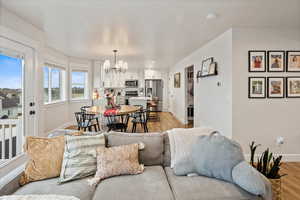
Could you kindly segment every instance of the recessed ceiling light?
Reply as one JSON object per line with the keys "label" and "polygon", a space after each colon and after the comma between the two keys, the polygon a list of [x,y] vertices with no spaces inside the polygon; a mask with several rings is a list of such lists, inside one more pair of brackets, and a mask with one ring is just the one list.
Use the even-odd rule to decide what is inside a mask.
{"label": "recessed ceiling light", "polygon": [[206,19],[210,19],[208,20],[212,19],[216,19],[217,18],[217,14],[213,13],[209,13],[206,17]]}

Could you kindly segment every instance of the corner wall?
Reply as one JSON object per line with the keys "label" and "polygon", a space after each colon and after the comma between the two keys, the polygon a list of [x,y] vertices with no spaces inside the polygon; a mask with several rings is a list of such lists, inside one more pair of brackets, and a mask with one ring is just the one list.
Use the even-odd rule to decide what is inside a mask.
{"label": "corner wall", "polygon": [[[169,109],[182,123],[186,123],[185,96],[185,68],[194,65],[194,77],[196,77],[197,71],[201,70],[202,60],[210,57],[214,57],[214,59],[218,64],[218,71],[219,75],[210,77],[202,78],[197,81],[197,78],[194,78],[194,127],[203,126],[209,126],[217,129],[224,135],[231,137],[232,133],[232,86],[231,82],[232,78],[232,30],[230,29],[194,52],[185,58],[173,67],[170,70],[169,77],[171,81],[169,86],[170,94],[169,92],[170,105]],[[181,88],[174,88],[173,79],[174,73],[181,72]],[[218,82],[220,82],[221,86],[217,86]]]}
{"label": "corner wall", "polygon": [[[249,143],[254,140],[263,145],[260,149],[262,150],[268,147],[274,151],[280,152],[285,154],[289,154],[286,159],[294,160],[294,158],[300,159],[300,148],[299,144],[300,138],[300,124],[299,120],[300,112],[300,98],[268,99],[248,99],[248,76],[262,76],[266,77],[273,76],[300,76],[300,73],[289,73],[285,72],[267,73],[248,73],[248,50],[300,50],[300,30],[284,30],[262,29],[238,28],[234,28],[233,31],[233,93],[233,138],[242,144],[244,150],[248,153],[249,147]],[[282,135],[285,139],[285,143],[280,149],[276,145],[276,138]]]}

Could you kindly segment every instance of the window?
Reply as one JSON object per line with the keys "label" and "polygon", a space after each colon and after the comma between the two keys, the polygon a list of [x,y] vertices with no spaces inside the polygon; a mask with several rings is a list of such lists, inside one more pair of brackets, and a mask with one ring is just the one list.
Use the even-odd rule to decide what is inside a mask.
{"label": "window", "polygon": [[62,69],[57,66],[48,64],[47,63],[43,70],[44,72],[44,103],[50,103],[57,102],[65,100],[64,96],[64,90],[65,70]]}
{"label": "window", "polygon": [[72,71],[71,78],[71,93],[72,99],[86,99],[88,98],[87,77],[88,73],[85,71]]}

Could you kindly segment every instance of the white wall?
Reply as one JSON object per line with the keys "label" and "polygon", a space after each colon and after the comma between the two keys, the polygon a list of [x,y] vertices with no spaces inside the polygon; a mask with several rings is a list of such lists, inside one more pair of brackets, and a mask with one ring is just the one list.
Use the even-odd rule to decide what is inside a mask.
{"label": "white wall", "polygon": [[[300,30],[285,30],[263,29],[235,28],[233,31],[233,114],[233,138],[240,142],[248,153],[249,144],[253,139],[258,143],[263,144],[261,150],[268,147],[275,151],[281,151],[285,154],[299,154],[297,155],[289,155],[290,160],[294,157],[300,159],[300,147],[299,143],[300,139],[300,125],[299,121],[300,105],[300,99],[285,98],[283,99],[248,99],[248,76],[300,76],[300,73],[248,73],[248,50],[300,50]],[[286,139],[282,149],[277,149],[275,141],[278,136],[282,136]]]}
{"label": "white wall", "polygon": [[[69,57],[62,53],[48,47],[47,46],[45,40],[45,35],[43,31],[35,27],[21,18],[2,7],[0,7],[0,35],[23,44],[30,47],[34,50],[35,58],[35,89],[36,115],[36,135],[45,136],[47,132],[61,126],[74,121],[74,112],[79,110],[80,107],[84,105],[91,104],[91,100],[83,101],[73,101],[69,100],[69,86],[70,72],[72,68],[88,70],[89,72],[89,94],[92,94],[92,84],[93,80],[92,71],[92,62],[89,60]],[[43,98],[43,67],[45,62],[49,62],[63,67],[66,71],[66,101],[48,105],[44,105]]]}
{"label": "white wall", "polygon": [[[194,127],[203,126],[208,126],[216,128],[224,135],[231,137],[232,131],[232,122],[231,118],[232,112],[232,86],[231,82],[232,76],[232,32],[230,29],[224,33],[197,50],[174,66],[170,71],[169,77],[171,82],[175,73],[181,72],[181,88],[174,88],[173,82],[170,85],[170,110],[181,122],[186,123],[185,96],[185,78],[184,69],[194,64],[195,76],[196,78],[196,72],[201,69],[202,60],[210,57],[214,57],[214,59],[218,64],[218,69],[219,75],[217,76],[208,77],[199,79],[199,83],[195,77],[194,80],[194,109],[195,107],[194,116]],[[219,81],[222,86],[216,86]]]}

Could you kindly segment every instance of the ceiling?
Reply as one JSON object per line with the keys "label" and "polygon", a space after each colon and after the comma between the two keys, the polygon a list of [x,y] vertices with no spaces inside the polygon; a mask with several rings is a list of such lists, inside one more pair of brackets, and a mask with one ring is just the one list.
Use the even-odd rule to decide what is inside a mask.
{"label": "ceiling", "polygon": [[[84,58],[102,60],[112,55],[112,49],[118,49],[120,57],[128,61],[129,67],[164,68],[168,68],[213,38],[232,27],[258,27],[281,28],[300,28],[300,0],[180,0],[2,0],[3,6],[45,32],[48,46],[63,52],[67,55]],[[216,13],[218,18],[209,20],[205,17],[212,12]]]}

